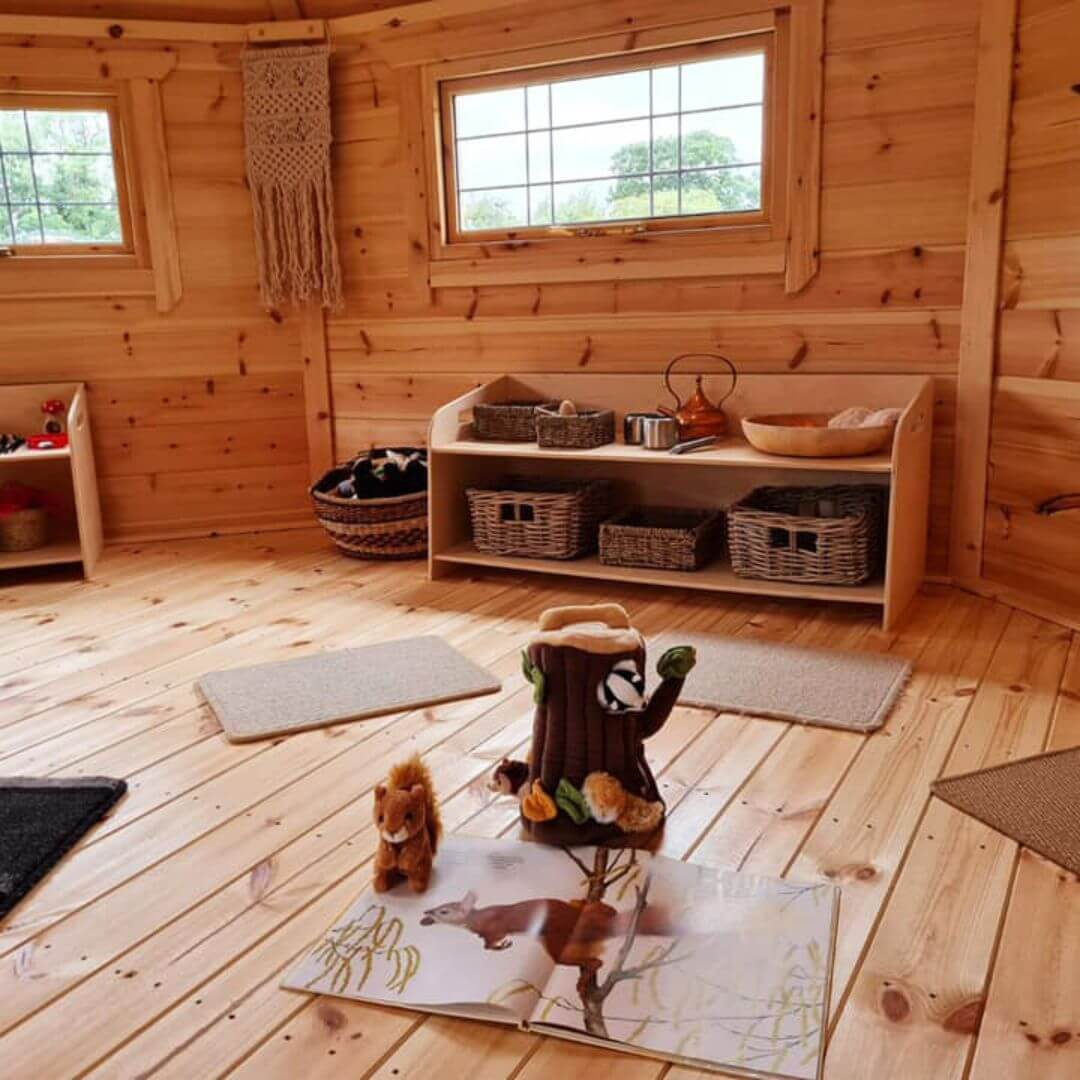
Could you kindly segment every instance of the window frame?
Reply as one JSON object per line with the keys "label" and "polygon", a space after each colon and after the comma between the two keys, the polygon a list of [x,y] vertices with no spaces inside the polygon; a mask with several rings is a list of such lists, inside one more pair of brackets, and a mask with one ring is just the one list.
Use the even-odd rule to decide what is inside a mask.
{"label": "window frame", "polygon": [[[663,46],[629,54],[573,59],[545,65],[442,79],[438,82],[439,142],[442,182],[440,195],[444,224],[444,242],[449,246],[530,239],[542,241],[571,235],[592,238],[660,233],[689,233],[769,226],[778,212],[782,213],[775,176],[778,157],[775,134],[786,129],[786,102],[777,85],[777,35],[774,27],[753,33],[714,37],[680,45]],[[454,97],[472,91],[536,85],[609,74],[628,73],[660,66],[762,53],[764,58],[762,113],[761,206],[758,210],[614,219],[579,224],[525,225],[504,229],[462,230],[458,222],[459,188],[457,182]]]}
{"label": "window frame", "polygon": [[18,109],[28,111],[104,111],[108,116],[112,157],[122,238],[119,243],[80,243],[0,244],[0,248],[8,258],[48,258],[52,256],[78,256],[93,257],[107,255],[135,256],[138,239],[133,210],[132,191],[134,186],[124,145],[119,94],[105,94],[95,91],[2,90],[0,94],[0,109]]}

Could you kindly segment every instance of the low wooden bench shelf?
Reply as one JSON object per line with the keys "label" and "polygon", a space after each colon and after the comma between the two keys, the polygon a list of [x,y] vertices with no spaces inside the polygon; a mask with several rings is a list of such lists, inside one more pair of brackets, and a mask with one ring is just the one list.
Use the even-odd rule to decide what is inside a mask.
{"label": "low wooden bench shelf", "polygon": [[[745,375],[725,405],[733,434],[712,449],[677,456],[617,442],[589,450],[548,450],[531,443],[482,442],[471,438],[471,409],[477,402],[535,398],[568,398],[580,404],[615,408],[620,432],[623,413],[650,408],[658,396],[659,378],[645,375],[541,375],[497,378],[443,406],[434,415],[430,430],[430,575],[437,579],[458,566],[482,566],[675,587],[880,605],[886,630],[896,624],[922,581],[925,565],[933,402],[931,380],[926,376]],[[887,549],[883,577],[854,587],[779,582],[737,577],[724,555],[697,573],[605,566],[594,556],[565,561],[491,555],[474,548],[464,491],[469,486],[489,484],[507,472],[547,478],[609,479],[614,482],[617,505],[639,504],[725,507],[754,487],[771,484],[877,483],[889,487]],[[903,408],[891,450],[865,457],[830,459],[781,458],[756,452],[740,435],[739,417],[760,413],[791,411],[837,411],[851,405]],[[719,374],[705,377],[705,390],[714,401],[723,394],[727,379]]]}

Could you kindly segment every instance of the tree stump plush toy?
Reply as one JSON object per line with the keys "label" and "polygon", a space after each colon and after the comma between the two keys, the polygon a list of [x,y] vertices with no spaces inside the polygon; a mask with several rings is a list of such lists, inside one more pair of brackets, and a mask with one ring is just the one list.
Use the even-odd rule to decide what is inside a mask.
{"label": "tree stump plush toy", "polygon": [[414,892],[424,892],[428,887],[434,858],[441,832],[441,823],[434,789],[429,770],[417,754],[391,768],[387,782],[376,786],[374,793],[374,819],[378,833],[378,845],[374,862],[374,889],[379,892],[386,891],[402,880],[406,880]]}
{"label": "tree stump plush toy", "polygon": [[662,682],[649,700],[645,700],[645,643],[622,607],[616,604],[554,608],[543,613],[537,631],[523,654],[523,670],[534,689],[535,713],[529,762],[502,761],[496,769],[491,786],[520,796],[522,821],[535,839],[552,844],[626,844],[632,835],[654,832],[664,820],[665,808],[644,753],[644,741],[659,731],[670,715],[695,660],[694,649],[685,645],[667,650],[656,665]]}

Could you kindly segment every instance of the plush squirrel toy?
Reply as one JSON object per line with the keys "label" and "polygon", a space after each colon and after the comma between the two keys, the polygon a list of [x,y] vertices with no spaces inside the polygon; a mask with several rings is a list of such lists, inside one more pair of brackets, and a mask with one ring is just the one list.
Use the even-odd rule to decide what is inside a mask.
{"label": "plush squirrel toy", "polygon": [[379,892],[385,891],[401,880],[406,880],[413,891],[419,893],[427,889],[441,831],[441,824],[434,788],[429,771],[418,755],[414,755],[391,769],[387,783],[376,786],[374,793],[374,819],[379,836],[375,860],[374,889]]}
{"label": "plush squirrel toy", "polygon": [[531,751],[527,762],[502,760],[492,776],[492,789],[519,796],[523,824],[538,841],[559,844],[626,843],[629,835],[653,832],[663,821],[665,809],[644,752],[644,741],[660,730],[675,705],[685,679],[695,663],[694,650],[686,645],[667,650],[656,667],[662,681],[649,700],[645,694],[645,643],[621,605],[607,604],[552,609],[542,614],[538,630],[523,653],[523,672],[533,687],[535,710]]}

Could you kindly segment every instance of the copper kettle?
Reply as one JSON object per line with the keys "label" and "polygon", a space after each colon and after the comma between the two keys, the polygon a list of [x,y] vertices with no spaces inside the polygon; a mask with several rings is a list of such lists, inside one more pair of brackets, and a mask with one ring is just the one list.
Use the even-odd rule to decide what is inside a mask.
{"label": "copper kettle", "polygon": [[[684,440],[710,436],[720,438],[727,434],[727,418],[721,407],[736,389],[738,375],[734,364],[726,357],[719,354],[688,353],[677,356],[670,361],[664,373],[664,384],[676,403],[674,409],[661,405],[657,406],[660,412],[677,420],[679,427],[679,439]],[[690,358],[697,358],[723,361],[730,369],[732,380],[731,387],[718,403],[713,404],[702,390],[703,375],[698,374],[696,378],[696,390],[684,404],[672,387],[670,379],[672,370],[679,361]]]}

